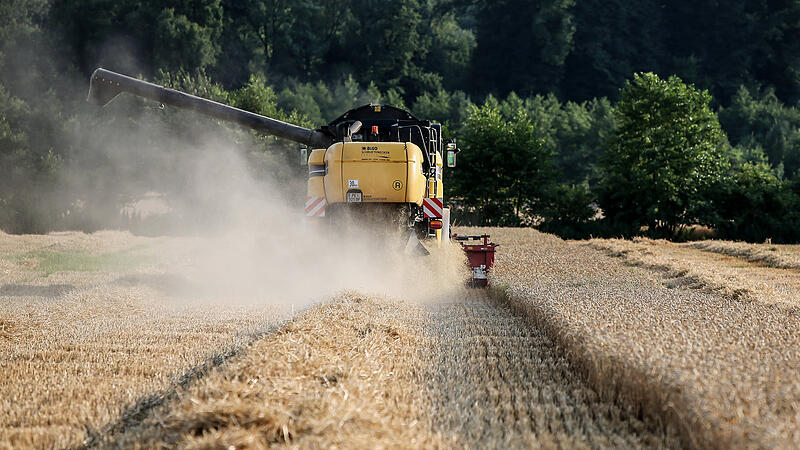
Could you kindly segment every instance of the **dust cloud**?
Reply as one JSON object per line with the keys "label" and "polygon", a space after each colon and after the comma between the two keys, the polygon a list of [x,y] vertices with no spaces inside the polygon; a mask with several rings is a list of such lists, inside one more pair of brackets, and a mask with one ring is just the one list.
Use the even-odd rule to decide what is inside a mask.
{"label": "dust cloud", "polygon": [[[428,244],[432,254],[426,257],[410,255],[403,250],[406,236],[386,230],[365,229],[353,224],[304,217],[303,204],[277,187],[269,180],[256,181],[249,176],[246,164],[232,151],[217,147],[196,161],[193,168],[197,177],[192,196],[216,204],[224,205],[225,226],[212,235],[193,240],[195,245],[190,251],[192,262],[182,269],[182,274],[229,298],[260,299],[270,302],[290,301],[295,304],[320,300],[340,290],[353,290],[368,294],[384,295],[412,300],[432,300],[462,283],[464,276],[460,251]],[[208,179],[223,180],[209,184]]]}
{"label": "dust cloud", "polygon": [[[466,276],[462,251],[454,246],[437,247],[435,243],[425,243],[432,255],[424,257],[407,254],[404,250],[408,235],[359,225],[357,220],[334,221],[305,217],[306,168],[300,166],[298,154],[287,158],[257,159],[260,165],[256,173],[253,169],[253,152],[264,152],[246,138],[233,142],[228,136],[195,130],[190,140],[166,135],[157,137],[162,143],[167,142],[172,150],[169,163],[174,171],[170,191],[162,197],[170,207],[163,232],[171,236],[161,250],[163,259],[179,262],[165,267],[167,274],[180,280],[183,287],[191,286],[189,297],[196,301],[259,302],[300,307],[326,299],[343,290],[415,301],[435,301],[462,288]],[[131,165],[131,151],[142,156],[153,149],[111,146],[106,147],[108,164]],[[165,155],[137,159],[136,172],[162,172]],[[126,142],[141,142],[139,133],[147,133],[151,140],[158,127],[132,131]],[[157,188],[139,184],[139,192]],[[275,152],[290,151],[279,147]],[[287,173],[294,173],[294,178],[287,178]]]}
{"label": "dust cloud", "polygon": [[[190,298],[301,304],[322,300],[342,290],[428,301],[462,286],[466,275],[460,250],[427,246],[432,254],[426,258],[404,254],[405,238],[348,225],[310,221],[304,215],[307,168],[300,165],[296,144],[278,141],[231,125],[223,125],[193,113],[122,94],[102,109],[85,101],[90,79],[64,76],[57,91],[69,93],[66,110],[74,114],[70,120],[55,116],[43,117],[42,129],[63,128],[63,160],[51,187],[33,186],[52,202],[29,202],[29,209],[36,209],[45,230],[80,230],[89,232],[107,229],[131,230],[135,234],[162,237],[157,250],[167,276]],[[117,62],[110,67],[135,76],[139,71],[132,45],[109,42]],[[45,87],[33,84],[21,90],[34,99]],[[6,78],[24,80],[6,72]],[[148,202],[150,214],[141,210]],[[342,105],[342,111],[354,105]]]}

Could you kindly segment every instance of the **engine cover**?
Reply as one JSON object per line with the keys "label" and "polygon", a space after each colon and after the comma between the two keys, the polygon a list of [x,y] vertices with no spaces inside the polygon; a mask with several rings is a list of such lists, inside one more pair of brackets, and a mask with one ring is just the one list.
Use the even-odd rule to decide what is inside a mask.
{"label": "engine cover", "polygon": [[402,142],[340,142],[332,145],[326,150],[324,158],[326,173],[323,180],[324,190],[328,203],[413,203],[421,206],[426,190],[428,181],[423,172],[423,154],[419,147],[412,143]]}

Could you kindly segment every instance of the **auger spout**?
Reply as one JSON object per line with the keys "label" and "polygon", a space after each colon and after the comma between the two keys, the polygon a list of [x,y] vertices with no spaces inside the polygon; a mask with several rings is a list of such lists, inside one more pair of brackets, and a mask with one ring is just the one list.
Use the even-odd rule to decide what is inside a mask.
{"label": "auger spout", "polygon": [[104,69],[98,67],[91,77],[88,98],[89,102],[102,106],[106,105],[121,93],[125,92],[156,101],[162,104],[190,110],[218,119],[238,124],[274,136],[294,141],[313,148],[326,148],[335,141],[332,137],[320,131],[308,129],[237,108],[140,80]]}

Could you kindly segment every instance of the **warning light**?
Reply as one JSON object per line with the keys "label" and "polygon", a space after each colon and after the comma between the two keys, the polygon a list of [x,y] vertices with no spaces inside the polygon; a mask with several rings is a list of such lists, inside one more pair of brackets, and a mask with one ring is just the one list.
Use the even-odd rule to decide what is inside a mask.
{"label": "warning light", "polygon": [[379,127],[374,125],[373,127],[372,125],[372,134],[378,134],[379,128]]}
{"label": "warning light", "polygon": [[436,219],[430,221],[430,228],[433,229],[442,229],[442,227],[443,225],[441,220]]}

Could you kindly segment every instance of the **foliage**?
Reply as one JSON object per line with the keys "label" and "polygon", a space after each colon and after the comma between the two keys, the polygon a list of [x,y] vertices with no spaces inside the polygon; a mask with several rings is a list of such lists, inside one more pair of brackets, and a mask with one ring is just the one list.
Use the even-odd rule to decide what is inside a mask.
{"label": "foliage", "polygon": [[462,128],[471,109],[474,105],[464,92],[458,91],[451,93],[440,88],[436,93],[425,93],[417,98],[412,108],[412,112],[418,117],[434,120],[442,124],[444,137],[447,139],[455,137],[456,133]]}
{"label": "foliage", "polygon": [[75,56],[75,62],[82,71],[87,72],[100,65],[136,74],[142,72],[151,75],[158,70],[176,71],[181,69],[191,71],[213,65],[221,51],[219,41],[223,31],[223,8],[220,0],[170,0],[166,1],[146,0],[89,0],[85,1],[54,1],[48,27],[59,31]]}
{"label": "foliage", "polygon": [[721,3],[714,0],[682,0],[670,3],[663,13],[666,36],[665,54],[669,59],[666,69],[709,90],[725,104],[741,85],[750,86],[772,86],[783,100],[793,103],[800,99],[800,80],[797,76],[800,41],[794,38],[800,30],[800,3],[793,1],[759,2],[748,0],[732,0]]}
{"label": "foliage", "polygon": [[519,0],[486,1],[480,0],[476,20],[478,24],[477,43],[473,65],[473,81],[480,92],[494,92],[505,95],[512,91],[522,92],[527,95],[558,90],[564,67],[564,63],[573,46],[574,20],[571,9],[574,4],[574,0],[546,0],[538,2]]}
{"label": "foliage", "polygon": [[719,237],[754,242],[763,242],[768,239],[775,243],[790,243],[800,241],[800,201],[800,177],[790,181],[781,180],[767,162],[746,162],[735,170],[730,180],[717,195],[719,203],[717,210],[720,218],[713,224],[718,233]]}
{"label": "foliage", "polygon": [[[408,0],[242,0],[20,0],[0,3],[0,228],[17,232],[67,227],[94,229],[108,225],[121,204],[148,190],[176,192],[188,181],[179,176],[178,158],[212,137],[246,155],[255,176],[287,183],[302,181],[294,144],[131,98],[119,98],[103,116],[84,103],[88,75],[99,66],[153,80],[203,96],[306,126],[322,126],[351,107],[373,102],[408,107],[417,117],[441,121],[446,139],[457,138],[461,147],[460,167],[448,174],[463,209],[474,223],[535,223],[569,235],[606,233],[636,234],[643,226],[660,235],[692,222],[713,223],[731,238],[759,239],[767,234],[789,240],[798,226],[787,222],[800,169],[800,78],[796,77],[800,61],[800,6],[797,2],[675,1],[667,8],[655,1],[597,0],[496,1]],[[634,72],[673,74],[714,95],[701,100],[719,110],[719,120],[730,141],[692,171],[676,161],[693,161],[709,148],[690,138],[705,133],[710,140],[720,129],[711,123],[707,132],[682,132],[678,104],[624,100],[615,108],[623,85]],[[603,153],[641,148],[630,169],[611,157],[601,164]],[[473,171],[471,181],[461,175],[472,165],[503,168],[496,181]],[[583,220],[597,195],[604,201],[605,222]],[[509,189],[525,186],[529,178],[545,183],[511,200]],[[496,107],[495,118],[474,115],[473,102]],[[487,185],[500,189],[501,205],[490,212]],[[760,216],[735,210],[735,198],[763,211]],[[513,159],[529,140],[532,162]],[[659,106],[649,112],[625,110],[632,103]],[[643,186],[629,181],[628,175],[647,181],[648,169],[655,177]],[[109,146],[137,151],[108,154]],[[778,183],[764,181],[771,172]],[[698,94],[683,93],[695,103]],[[703,117],[708,107],[695,110]]]}
{"label": "foliage", "polygon": [[557,234],[563,238],[584,238],[596,231],[596,223],[592,221],[596,213],[592,205],[594,201],[592,194],[584,185],[572,185],[560,184],[551,191],[542,212],[543,221],[538,227],[541,231]]}
{"label": "foliage", "polygon": [[[634,2],[623,0],[582,0],[576,2],[572,10],[575,19],[575,30],[572,49],[564,62],[564,69],[560,92],[568,99],[580,102],[599,97],[617,98],[619,87],[634,73],[646,71],[662,71],[668,58],[663,44],[671,28],[670,24],[664,22],[662,4],[653,0],[642,0]],[[703,45],[698,40],[695,45]]]}
{"label": "foliage", "polygon": [[502,108],[507,112],[523,107],[534,122],[536,133],[542,139],[545,146],[554,156],[554,165],[558,172],[558,180],[569,185],[584,183],[594,186],[600,177],[598,166],[604,143],[614,128],[613,107],[608,99],[596,99],[578,104],[573,102],[562,103],[553,93],[546,96],[537,95],[523,100],[513,92],[502,102]]}
{"label": "foliage", "polygon": [[308,116],[310,123],[319,126],[326,124],[339,116],[348,109],[370,103],[380,103],[383,96],[374,84],[370,84],[365,91],[353,77],[349,76],[337,83],[327,84],[321,81],[314,83],[301,83],[296,81],[292,82],[278,93],[278,103],[283,109],[301,111]]}
{"label": "foliage", "polygon": [[675,75],[664,81],[652,73],[636,74],[631,82],[627,82],[615,111],[617,127],[613,136],[609,141],[603,163],[606,175],[599,187],[599,201],[607,219],[613,224],[625,225],[629,234],[637,232],[640,227],[645,226],[655,235],[671,238],[683,225],[706,222],[703,212],[710,199],[708,195],[712,187],[720,182],[727,168],[722,153],[723,136],[716,116],[709,107],[711,97],[709,93],[685,84]]}
{"label": "foliage", "polygon": [[741,86],[733,98],[731,105],[720,110],[720,121],[725,128],[732,145],[747,147],[760,147],[773,167],[779,168],[780,176],[788,178],[794,176],[800,168],[800,109],[786,106],[776,96],[774,90],[769,89],[756,96]]}
{"label": "foliage", "polygon": [[466,120],[463,138],[463,155],[459,160],[459,166],[451,172],[448,188],[452,196],[472,209],[479,224],[510,226],[532,223],[543,206],[543,200],[554,182],[550,155],[535,134],[533,123],[523,109],[518,109],[511,115],[503,114],[497,101],[490,97],[481,107],[474,106]]}

